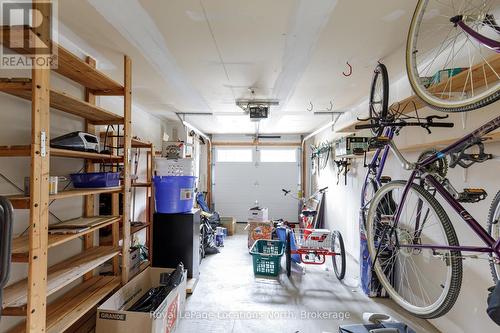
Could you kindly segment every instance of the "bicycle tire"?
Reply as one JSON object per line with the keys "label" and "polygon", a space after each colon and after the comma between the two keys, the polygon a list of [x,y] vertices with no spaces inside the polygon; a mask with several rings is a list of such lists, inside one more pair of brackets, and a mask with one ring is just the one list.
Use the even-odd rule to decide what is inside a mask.
{"label": "bicycle tire", "polygon": [[406,69],[408,78],[413,92],[427,105],[436,110],[441,112],[452,113],[466,112],[475,110],[484,107],[497,101],[500,99],[500,86],[498,83],[496,90],[476,101],[471,101],[462,103],[455,106],[445,102],[439,103],[429,98],[422,88],[421,84],[415,81],[412,57],[414,56],[413,46],[414,40],[414,35],[419,33],[416,27],[419,23],[419,19],[425,10],[424,6],[428,2],[424,0],[419,0],[415,8],[407,35],[406,50]]}
{"label": "bicycle tire", "polygon": [[[340,250],[340,254],[332,255],[332,259],[334,271],[337,278],[340,281],[344,279],[346,270],[346,260],[345,249],[343,239],[341,233],[336,230],[332,232],[332,252],[335,252],[335,241],[338,240]],[[337,264],[340,259],[340,269]]]}
{"label": "bicycle tire", "polygon": [[[389,85],[388,72],[386,66],[380,63],[375,67],[370,88],[369,110],[369,114],[370,118],[378,118],[381,120],[386,120],[388,112]],[[381,80],[382,94],[382,101],[375,101],[375,94],[378,80]],[[382,126],[377,128],[372,128],[371,131],[374,136],[380,136],[383,132]],[[376,111],[374,106],[377,104],[381,104],[381,111]],[[371,119],[371,124],[375,124],[375,120]]]}
{"label": "bicycle tire", "polygon": [[[448,261],[451,266],[451,275],[449,283],[449,287],[444,297],[440,297],[440,303],[428,311],[417,311],[407,304],[395,289],[388,281],[378,261],[373,266],[379,280],[390,296],[397,304],[407,311],[420,318],[429,319],[440,317],[447,313],[454,305],[459,295],[461,287],[463,271],[461,256],[460,251],[451,251],[451,256]],[[443,228],[444,234],[449,245],[458,246],[459,244],[455,231],[448,216],[438,201],[428,192],[421,186],[414,183],[411,185],[411,189],[420,194],[419,198],[425,200],[434,211]],[[372,225],[372,221],[375,215],[379,213],[378,206],[373,204],[379,203],[381,198],[391,193],[398,187],[404,188],[406,181],[392,181],[379,189],[370,208],[368,215],[368,228],[367,232],[368,246],[371,258],[375,258],[377,254],[374,248],[374,237]]]}
{"label": "bicycle tire", "polygon": [[[499,222],[500,214],[500,192],[499,190],[493,200],[489,210],[488,219],[488,232],[493,238],[498,237],[493,232],[493,227],[496,226],[498,235],[500,232],[500,220]],[[492,277],[495,284],[500,280],[500,264],[496,264],[491,261],[490,266]],[[490,259],[494,259],[493,253],[489,253]]]}

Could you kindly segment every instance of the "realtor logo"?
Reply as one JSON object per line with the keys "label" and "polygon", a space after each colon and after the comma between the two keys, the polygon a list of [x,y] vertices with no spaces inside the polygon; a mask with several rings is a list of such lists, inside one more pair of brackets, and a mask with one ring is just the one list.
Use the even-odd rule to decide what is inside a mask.
{"label": "realtor logo", "polygon": [[57,23],[55,10],[57,9],[57,4],[53,1],[41,1],[33,2],[30,0],[0,0],[1,7],[2,30],[1,39],[2,46],[0,54],[0,68],[19,69],[30,69],[34,67],[49,68],[55,69],[57,65],[57,48],[53,46],[57,39]]}

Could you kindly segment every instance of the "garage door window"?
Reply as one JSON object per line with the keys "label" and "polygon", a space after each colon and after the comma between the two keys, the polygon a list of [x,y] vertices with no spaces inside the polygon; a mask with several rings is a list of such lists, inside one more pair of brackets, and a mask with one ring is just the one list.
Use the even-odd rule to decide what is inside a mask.
{"label": "garage door window", "polygon": [[286,162],[294,163],[297,162],[296,149],[261,149],[260,152],[260,162],[266,163],[267,162],[281,163]]}
{"label": "garage door window", "polygon": [[217,162],[251,162],[253,161],[252,154],[252,149],[217,149]]}

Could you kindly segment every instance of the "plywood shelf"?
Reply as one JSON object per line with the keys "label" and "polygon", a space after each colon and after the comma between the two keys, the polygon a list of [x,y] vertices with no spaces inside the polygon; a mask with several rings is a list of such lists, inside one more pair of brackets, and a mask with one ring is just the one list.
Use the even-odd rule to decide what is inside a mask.
{"label": "plywood shelf", "polygon": [[[101,125],[114,124],[123,124],[124,120],[123,117],[92,104],[76,98],[63,92],[51,88],[50,93],[50,107],[73,115],[81,117],[95,124]],[[11,95],[28,100],[32,100],[31,79],[0,79],[0,91],[4,92]]]}
{"label": "plywood shelf", "polygon": [[74,158],[80,158],[97,162],[102,162],[106,161],[113,162],[122,162],[124,157],[115,155],[86,152],[77,151],[65,149],[54,148],[50,148],[50,152],[51,156],[61,157]]}
{"label": "plywood shelf", "polygon": [[[94,232],[102,228],[117,222],[121,220],[121,217],[117,216],[97,216],[95,217],[81,218],[69,220],[71,221],[78,220],[85,222],[94,222],[98,221],[100,224],[79,233],[71,234],[48,234],[48,248],[54,247],[87,234]],[[29,256],[29,239],[28,235],[13,237],[12,244],[12,262],[28,262]]]}
{"label": "plywood shelf", "polygon": [[149,227],[150,225],[150,223],[144,223],[141,225],[132,225],[130,229],[131,229],[130,234],[131,232],[131,235],[136,233],[144,229]]}
{"label": "plywood shelf", "polygon": [[133,149],[134,148],[152,148],[152,143],[141,140],[136,138],[132,138],[131,140]]}
{"label": "plywood shelf", "polygon": [[[465,70],[454,76],[452,80],[448,81],[444,81],[432,87],[429,90],[437,95],[441,94],[443,91],[448,92],[468,92],[474,89],[482,88],[486,84],[485,80],[496,78],[496,72],[500,72],[500,54],[496,54],[488,59],[489,64],[494,68],[495,72],[493,71],[487,66],[482,66],[483,63],[473,66],[471,70]],[[399,104],[399,108],[404,110],[403,114],[407,114],[412,112],[416,109],[420,109],[427,106],[420,98],[415,95],[413,95],[393,104],[394,105]],[[355,126],[366,122],[357,121],[335,130],[337,133],[350,133],[358,131]],[[415,108],[411,104],[415,103]],[[473,83],[471,86],[471,80]]]}
{"label": "plywood shelf", "polygon": [[[130,230],[130,235],[133,235],[138,232],[151,226],[151,223],[145,222],[142,225],[136,226],[131,225]],[[108,246],[112,244],[112,237],[111,235],[107,235],[100,238],[100,244]],[[120,234],[120,240],[124,239],[123,238],[123,229],[124,228],[120,227],[119,236]]]}
{"label": "plywood shelf", "polygon": [[[404,147],[398,148],[401,152],[421,152],[433,148],[443,148],[452,144],[460,139],[458,136],[457,138],[440,140],[412,145]],[[500,132],[492,132],[483,138],[487,140],[482,143],[487,144],[496,143],[500,142]],[[346,158],[363,158],[365,155],[353,155]],[[373,154],[376,150],[372,150],[367,153],[369,155]]]}
{"label": "plywood shelf", "polygon": [[[108,246],[102,246],[89,249],[79,254],[61,262],[49,268],[47,276],[47,296],[56,292],[98,266],[117,255],[120,251],[120,248]],[[2,307],[20,307],[25,305],[27,301],[28,280],[25,279],[8,286],[4,289],[4,296],[2,302]]]}
{"label": "plywood shelf", "polygon": [[[49,196],[49,200],[53,200],[74,197],[107,193],[114,193],[119,192],[123,190],[123,186],[117,186],[119,187],[97,188],[73,189],[58,192],[57,194],[52,194]],[[30,209],[30,200],[29,196],[21,195],[13,195],[11,196],[7,196],[7,199],[9,199],[15,209]]]}
{"label": "plywood shelf", "polygon": [[[120,84],[75,55],[61,46],[53,42],[54,53],[57,54],[57,65],[54,69],[54,71],[74,81],[91,90],[94,95],[124,95],[124,87]],[[14,26],[10,27],[4,26],[0,29],[1,39],[5,45],[10,45],[10,33],[15,32],[22,33],[30,28],[26,26]],[[19,48],[15,50],[21,54],[30,54],[29,50]],[[25,41],[24,45],[29,45],[29,41]],[[24,34],[26,39],[29,34]]]}
{"label": "plywood shelf", "polygon": [[[53,333],[63,332],[67,329],[81,317],[97,305],[108,295],[113,291],[120,286],[120,279],[112,276],[96,276],[80,284],[47,306],[47,327],[46,332]],[[21,333],[26,332],[26,325],[23,321],[8,332],[11,333]]]}
{"label": "plywood shelf", "polygon": [[[80,158],[95,162],[116,162],[118,163],[124,161],[122,156],[79,151],[56,148],[50,148],[50,155],[57,157]],[[29,157],[31,153],[30,145],[15,145],[13,146],[0,146],[0,157]]]}
{"label": "plywood shelf", "polygon": [[152,183],[150,182],[136,182],[131,184],[132,187],[151,187]]}
{"label": "plywood shelf", "polygon": [[67,50],[60,45],[56,45],[58,54],[58,66],[54,71],[90,89],[94,95],[124,95],[124,87],[120,84],[104,74]]}
{"label": "plywood shelf", "polygon": [[[431,142],[412,145],[402,148],[401,151],[408,152],[413,152],[417,151],[420,152],[430,148],[435,148],[433,147],[440,148],[445,147],[455,142],[461,138],[457,138],[441,140]],[[496,132],[488,134],[483,138],[488,139],[482,143],[488,144],[500,142],[500,132]]]}

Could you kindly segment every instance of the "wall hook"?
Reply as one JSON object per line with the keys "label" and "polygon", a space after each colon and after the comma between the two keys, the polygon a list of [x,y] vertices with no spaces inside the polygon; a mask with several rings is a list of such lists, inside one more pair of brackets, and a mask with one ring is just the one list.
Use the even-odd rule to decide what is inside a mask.
{"label": "wall hook", "polygon": [[307,108],[307,111],[311,112],[313,109],[313,105],[311,101],[310,101],[309,105],[311,106]]}
{"label": "wall hook", "polygon": [[346,77],[348,77],[352,75],[352,67],[349,63],[348,60],[346,63],[348,67],[348,72],[346,73],[347,72],[342,72],[342,74]]}
{"label": "wall hook", "polygon": [[330,101],[330,107],[328,108],[327,109],[328,112],[332,112],[333,108],[333,103],[334,102]]}

